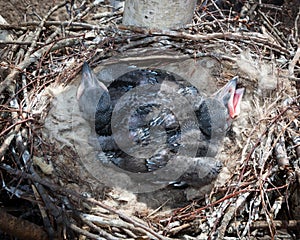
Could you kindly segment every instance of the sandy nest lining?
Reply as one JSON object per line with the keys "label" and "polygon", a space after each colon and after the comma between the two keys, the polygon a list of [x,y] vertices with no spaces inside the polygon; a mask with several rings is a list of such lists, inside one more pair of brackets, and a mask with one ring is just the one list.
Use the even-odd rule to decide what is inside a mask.
{"label": "sandy nest lining", "polygon": [[[0,197],[0,237],[6,240],[11,234],[21,239],[49,239],[53,238],[78,239],[230,239],[242,238],[265,239],[299,239],[300,208],[299,173],[300,144],[299,123],[299,77],[298,12],[285,16],[273,12],[290,8],[289,4],[275,6],[270,4],[245,3],[246,12],[238,18],[236,13],[228,12],[226,5],[212,12],[213,3],[209,0],[206,9],[198,7],[193,24],[185,29],[164,31],[130,28],[121,25],[122,11],[112,12],[110,7],[102,3],[95,5],[87,3],[77,9],[68,7],[63,3],[49,10],[41,21],[5,24],[0,25],[4,36],[0,51],[1,59],[0,69],[1,85],[1,120],[0,174],[2,185]],[[240,76],[239,85],[247,90],[242,103],[241,115],[234,122],[217,157],[225,164],[216,182],[202,189],[168,189],[164,192],[133,194],[121,188],[112,188],[101,183],[82,165],[82,156],[91,152],[88,143],[78,150],[78,142],[83,143],[77,136],[88,135],[85,131],[90,131],[88,123],[83,119],[76,103],[76,92],[80,79],[80,71],[84,61],[88,61],[98,74],[115,78],[128,63],[137,66],[156,67],[175,72],[197,85],[202,75],[201,84],[208,95],[236,75]],[[295,24],[287,25],[277,24],[281,17],[289,18]],[[57,11],[62,12],[65,19],[56,22]]]}

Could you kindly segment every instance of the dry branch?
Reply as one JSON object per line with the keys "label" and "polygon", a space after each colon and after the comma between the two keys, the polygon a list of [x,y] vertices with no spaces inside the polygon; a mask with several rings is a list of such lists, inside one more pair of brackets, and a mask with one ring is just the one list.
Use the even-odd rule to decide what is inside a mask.
{"label": "dry branch", "polygon": [[43,240],[44,239],[48,239],[48,235],[47,234],[42,227],[32,223],[26,220],[20,219],[9,214],[2,208],[0,208],[0,230],[10,235],[19,239],[39,239]]}

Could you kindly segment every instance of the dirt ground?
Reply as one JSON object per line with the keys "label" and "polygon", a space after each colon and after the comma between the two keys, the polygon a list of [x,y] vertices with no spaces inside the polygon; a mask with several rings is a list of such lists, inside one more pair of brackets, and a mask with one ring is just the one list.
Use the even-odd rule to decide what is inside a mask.
{"label": "dirt ground", "polygon": [[[54,1],[56,0],[50,1],[43,0],[41,1],[33,0],[29,0],[23,1],[13,0],[7,1],[1,0],[0,3],[0,13],[3,18],[10,24],[16,24],[22,22],[34,21],[38,20],[44,16],[51,8],[59,3],[65,1]],[[61,18],[60,14],[57,14],[57,20]]]}

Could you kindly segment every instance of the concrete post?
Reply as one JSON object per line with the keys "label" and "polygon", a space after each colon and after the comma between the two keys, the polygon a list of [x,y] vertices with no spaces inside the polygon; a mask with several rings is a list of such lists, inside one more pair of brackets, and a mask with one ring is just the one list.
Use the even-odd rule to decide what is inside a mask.
{"label": "concrete post", "polygon": [[123,19],[123,24],[128,25],[151,28],[160,29],[179,28],[191,23],[197,0],[126,0],[125,5]]}

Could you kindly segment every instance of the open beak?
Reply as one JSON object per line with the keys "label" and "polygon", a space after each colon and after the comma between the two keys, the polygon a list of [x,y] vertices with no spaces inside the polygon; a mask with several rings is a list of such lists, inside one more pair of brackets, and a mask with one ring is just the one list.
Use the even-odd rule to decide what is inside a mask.
{"label": "open beak", "polygon": [[236,89],[238,77],[236,76],[227,83],[224,87],[219,90],[214,94],[216,98],[224,104],[228,110],[228,111],[230,118],[234,119],[235,118],[240,114],[240,110],[241,100],[244,93],[244,88],[242,88]]}

